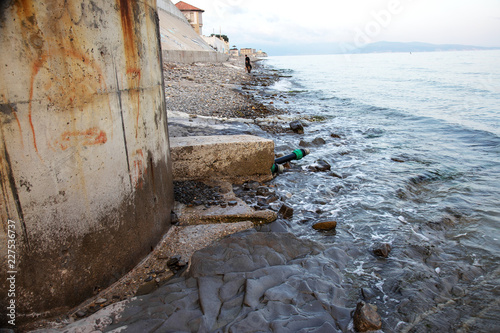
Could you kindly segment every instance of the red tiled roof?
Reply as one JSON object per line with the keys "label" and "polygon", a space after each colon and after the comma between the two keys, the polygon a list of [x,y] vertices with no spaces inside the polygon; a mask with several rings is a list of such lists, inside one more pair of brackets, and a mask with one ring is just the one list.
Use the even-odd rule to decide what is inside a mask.
{"label": "red tiled roof", "polygon": [[204,12],[204,10],[198,8],[186,3],[182,1],[180,1],[174,5],[180,10],[183,11],[199,11]]}

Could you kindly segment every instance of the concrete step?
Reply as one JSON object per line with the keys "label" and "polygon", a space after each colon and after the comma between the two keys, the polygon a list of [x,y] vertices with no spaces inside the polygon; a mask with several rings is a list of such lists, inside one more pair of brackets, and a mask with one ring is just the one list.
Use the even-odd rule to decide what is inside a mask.
{"label": "concrete step", "polygon": [[204,136],[174,137],[170,138],[170,145],[174,180],[212,180],[217,179],[230,181],[234,183],[241,183],[251,180],[262,182],[272,179],[271,167],[274,161],[274,141],[251,135],[221,135],[219,136]]}

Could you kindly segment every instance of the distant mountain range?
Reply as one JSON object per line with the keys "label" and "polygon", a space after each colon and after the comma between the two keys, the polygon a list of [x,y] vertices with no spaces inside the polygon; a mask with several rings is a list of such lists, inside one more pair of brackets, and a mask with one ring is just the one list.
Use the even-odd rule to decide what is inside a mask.
{"label": "distant mountain range", "polygon": [[352,50],[348,53],[372,53],[395,52],[423,52],[446,51],[455,51],[478,50],[489,50],[500,49],[500,47],[486,47],[452,44],[434,44],[418,42],[388,42],[382,41],[365,45],[365,46]]}

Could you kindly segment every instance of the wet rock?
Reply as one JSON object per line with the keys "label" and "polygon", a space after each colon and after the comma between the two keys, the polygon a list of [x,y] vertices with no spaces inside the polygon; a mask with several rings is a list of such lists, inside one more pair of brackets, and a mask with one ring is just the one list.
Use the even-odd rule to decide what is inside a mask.
{"label": "wet rock", "polygon": [[375,292],[370,288],[362,288],[361,291],[361,293],[363,297],[365,300],[369,300],[375,297]]}
{"label": "wet rock", "polygon": [[276,194],[272,194],[270,195],[265,199],[265,203],[268,204],[270,204],[279,200],[279,198]]}
{"label": "wet rock", "polygon": [[228,202],[228,205],[231,206],[236,206],[238,202],[236,200],[232,200]]}
{"label": "wet rock", "polygon": [[326,142],[323,138],[317,137],[319,138],[316,138],[311,142],[315,145],[322,145],[326,144]]}
{"label": "wet rock", "polygon": [[256,195],[261,196],[265,196],[271,193],[271,190],[267,187],[263,186],[261,186],[256,189]]}
{"label": "wet rock", "polygon": [[353,320],[356,331],[361,332],[366,332],[381,329],[382,325],[381,318],[377,311],[377,307],[371,304],[366,303],[362,301],[358,303],[354,315]]}
{"label": "wet rock", "polygon": [[402,163],[406,162],[405,161],[404,159],[397,157],[392,157],[391,160],[395,162]]}
{"label": "wet rock", "polygon": [[328,231],[335,230],[337,223],[336,221],[327,221],[325,222],[320,222],[313,225],[313,229],[320,231]]}
{"label": "wet rock", "polygon": [[156,281],[152,280],[141,285],[136,292],[135,296],[138,296],[145,295],[149,294],[158,288]]}
{"label": "wet rock", "polygon": [[296,120],[298,121],[294,121],[289,124],[291,130],[296,133],[298,134],[302,134],[304,133],[304,129],[303,125],[300,120]]}
{"label": "wet rock", "polygon": [[331,169],[331,165],[327,162],[323,160],[317,160],[315,165],[311,165],[307,168],[311,171],[316,172],[321,172],[330,171]]}
{"label": "wet rock", "polygon": [[333,170],[330,174],[330,176],[338,178],[343,179],[343,175],[334,171]]}
{"label": "wet rock", "polygon": [[374,250],[373,248],[373,253],[377,256],[386,258],[388,257],[390,252],[391,252],[391,245],[387,243],[383,243],[375,246]]}
{"label": "wet rock", "polygon": [[329,135],[333,138],[341,139],[340,138],[342,137],[340,135],[333,133]]}
{"label": "wet rock", "polygon": [[291,218],[293,215],[293,208],[290,207],[285,204],[283,204],[280,209],[278,213],[284,218],[287,219]]}
{"label": "wet rock", "polygon": [[243,190],[249,191],[250,190],[256,190],[260,187],[260,183],[256,181],[250,181],[243,184]]}
{"label": "wet rock", "polygon": [[310,147],[311,145],[311,144],[303,140],[300,140],[299,145],[301,147]]}

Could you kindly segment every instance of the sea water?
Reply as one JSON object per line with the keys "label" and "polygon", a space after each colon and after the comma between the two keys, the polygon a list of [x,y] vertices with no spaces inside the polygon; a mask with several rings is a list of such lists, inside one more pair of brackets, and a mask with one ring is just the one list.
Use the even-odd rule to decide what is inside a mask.
{"label": "sea water", "polygon": [[[277,151],[284,153],[307,146],[312,152],[274,180],[280,194],[294,210],[294,217],[287,222],[287,229],[298,235],[343,248],[352,258],[344,282],[351,291],[350,300],[352,307],[359,298],[376,304],[384,322],[385,331],[423,332],[428,331],[496,331],[500,325],[500,51],[469,51],[463,52],[403,53],[271,57],[265,61],[266,66],[280,73],[281,79],[266,90],[267,95],[276,95],[273,106],[287,110],[290,118],[299,119],[306,125],[304,135],[287,133],[274,137]],[[319,233],[311,228],[313,222],[335,220],[338,224],[336,233]],[[391,244],[392,250],[387,259],[376,257],[372,250],[383,243]],[[330,163],[331,171],[313,172],[310,167],[320,160]],[[325,144],[312,143],[315,138],[324,138]]]}

